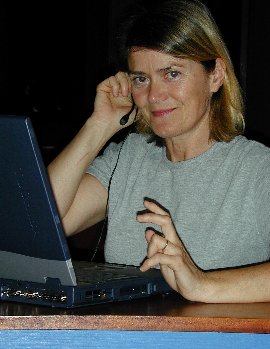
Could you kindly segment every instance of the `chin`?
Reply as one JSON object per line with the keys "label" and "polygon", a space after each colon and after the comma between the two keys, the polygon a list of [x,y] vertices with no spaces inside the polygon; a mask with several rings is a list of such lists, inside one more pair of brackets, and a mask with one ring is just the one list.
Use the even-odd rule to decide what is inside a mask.
{"label": "chin", "polygon": [[152,130],[155,134],[156,135],[161,138],[165,139],[167,138],[171,138],[177,136],[175,129],[168,128],[164,127],[153,127]]}
{"label": "chin", "polygon": [[151,119],[150,122],[150,126],[153,132],[160,137],[165,138],[174,136],[177,131],[177,128],[179,128],[177,124],[178,120],[177,121],[173,120],[169,120],[168,118],[158,118],[156,119]]}

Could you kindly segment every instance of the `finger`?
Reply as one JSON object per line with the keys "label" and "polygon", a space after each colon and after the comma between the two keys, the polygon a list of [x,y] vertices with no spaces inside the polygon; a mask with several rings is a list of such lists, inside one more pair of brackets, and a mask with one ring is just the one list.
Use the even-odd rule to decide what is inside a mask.
{"label": "finger", "polygon": [[165,238],[164,234],[161,234],[157,233],[151,229],[147,229],[145,235],[146,239],[148,243],[147,250],[147,256],[149,257],[155,254],[156,253],[164,253],[164,252],[168,245],[169,241]]}
{"label": "finger", "polygon": [[[128,97],[130,94],[130,83],[126,74],[122,72],[118,72],[116,75],[112,76],[105,80],[105,86],[108,85],[110,89],[113,96],[116,97],[120,96],[124,97]],[[131,101],[131,98],[129,98],[129,101]]]}
{"label": "finger", "polygon": [[160,265],[161,273],[162,271],[163,276],[172,289],[177,290],[177,286],[173,267],[170,266],[173,265],[174,256],[164,255],[160,254],[156,255],[151,258],[145,260],[141,266],[140,265],[140,269],[143,273],[144,272],[152,268],[156,268],[157,265]]}
{"label": "finger", "polygon": [[173,243],[179,246],[182,246],[182,242],[178,234],[171,217],[169,211],[163,208],[155,202],[145,199],[144,202],[144,206],[149,210],[150,210],[158,216],[153,216],[149,219],[153,218],[152,219],[156,220],[156,224],[160,225],[162,229],[162,234],[166,237]]}
{"label": "finger", "polygon": [[111,89],[111,91],[114,97],[118,97],[119,96],[120,88],[120,84],[116,77],[117,76],[110,76],[108,79],[109,85]]}
{"label": "finger", "polygon": [[168,215],[169,213],[159,205],[156,203],[152,201],[145,199],[144,202],[144,206],[149,210],[157,214],[164,215]]}
{"label": "finger", "polygon": [[120,86],[120,89],[121,93],[124,97],[128,97],[129,96],[131,102],[132,102],[131,95],[131,84],[130,79],[127,73],[123,72],[118,72],[115,76]]}
{"label": "finger", "polygon": [[[156,219],[154,220],[159,220],[161,223],[164,217],[165,221],[166,219],[167,221],[168,217],[171,222],[170,215],[170,214],[161,208],[156,204],[152,202],[148,201],[144,201],[144,205],[148,210],[148,211],[140,213],[138,213],[137,217],[141,223],[142,222],[147,223],[147,222],[151,223],[151,220]],[[156,224],[160,225],[159,223]]]}
{"label": "finger", "polygon": [[168,239],[172,242],[179,245],[181,243],[170,216],[166,211],[162,210],[163,214],[158,214],[153,212],[149,212],[141,214],[138,214],[137,217],[138,222],[143,223],[151,223],[156,224],[160,226],[163,234]]}
{"label": "finger", "polygon": [[151,229],[147,229],[145,233],[145,236],[148,243],[156,244],[158,247],[161,243],[162,245],[162,240],[164,244],[168,241],[163,233],[160,233],[155,231]]}
{"label": "finger", "polygon": [[150,258],[156,254],[158,253],[161,254],[178,255],[182,254],[180,248],[172,243],[167,239],[157,234],[153,234],[149,242],[148,247],[147,254],[148,258]]}
{"label": "finger", "polygon": [[177,260],[177,256],[172,256],[167,254],[157,253],[151,257],[146,259],[140,267],[141,272],[142,271],[146,271],[154,267],[159,264],[161,266],[166,266],[172,270],[177,269],[178,262]]}
{"label": "finger", "polygon": [[[151,239],[154,234],[156,234],[156,233],[155,231],[151,229],[147,229],[145,233],[145,236],[148,243],[150,243]],[[164,237],[164,233],[162,236]]]}

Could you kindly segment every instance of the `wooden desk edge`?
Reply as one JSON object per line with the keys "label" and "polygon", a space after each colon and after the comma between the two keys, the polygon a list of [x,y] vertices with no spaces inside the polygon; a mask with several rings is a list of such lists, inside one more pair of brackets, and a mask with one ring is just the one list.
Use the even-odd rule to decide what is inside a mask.
{"label": "wooden desk edge", "polygon": [[270,319],[260,318],[253,319],[247,318],[220,318],[198,317],[150,316],[114,315],[45,315],[43,316],[0,316],[0,330],[23,330],[27,329],[36,330],[46,329],[57,330],[116,330],[139,331],[167,331],[190,332],[220,332],[243,333],[270,333]]}

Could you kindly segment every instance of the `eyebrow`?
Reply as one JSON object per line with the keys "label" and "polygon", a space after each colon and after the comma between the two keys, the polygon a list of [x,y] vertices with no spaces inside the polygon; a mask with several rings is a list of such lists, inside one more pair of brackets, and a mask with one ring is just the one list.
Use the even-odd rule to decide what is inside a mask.
{"label": "eyebrow", "polygon": [[[171,70],[175,68],[173,67],[177,67],[179,68],[184,66],[181,64],[175,64],[175,63],[170,66],[158,69],[157,72],[166,72]],[[140,71],[133,71],[129,70],[128,73],[130,75],[144,75],[147,73]]]}
{"label": "eyebrow", "polygon": [[133,71],[129,70],[128,73],[130,75],[144,75],[145,73],[141,71]]}

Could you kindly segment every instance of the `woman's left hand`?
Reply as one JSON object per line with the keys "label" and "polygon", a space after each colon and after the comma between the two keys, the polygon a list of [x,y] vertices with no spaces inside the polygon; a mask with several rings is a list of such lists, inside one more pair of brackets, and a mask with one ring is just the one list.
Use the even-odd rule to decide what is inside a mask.
{"label": "woman's left hand", "polygon": [[145,200],[144,205],[148,212],[137,215],[137,221],[141,223],[151,223],[159,225],[161,229],[161,234],[156,233],[154,230],[148,228],[146,231],[146,239],[148,243],[147,259],[143,263],[141,266],[141,271],[146,271],[160,263],[161,271],[165,279],[171,287],[187,299],[192,300],[200,300],[206,291],[207,281],[207,274],[199,269],[192,260],[179,237],[177,233],[169,213],[154,202]]}

